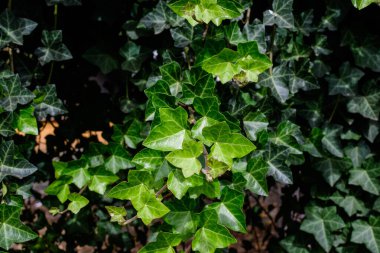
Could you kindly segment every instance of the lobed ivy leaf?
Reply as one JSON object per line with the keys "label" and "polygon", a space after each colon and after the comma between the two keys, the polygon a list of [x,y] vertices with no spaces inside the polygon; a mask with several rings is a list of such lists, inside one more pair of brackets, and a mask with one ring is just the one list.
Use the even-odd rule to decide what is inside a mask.
{"label": "lobed ivy leaf", "polygon": [[110,155],[105,161],[104,165],[106,170],[110,171],[114,174],[118,173],[121,170],[123,170],[134,167],[131,161],[132,159],[130,155],[123,146],[116,144],[110,144],[107,148],[107,149],[110,154]]}
{"label": "lobed ivy leaf", "polygon": [[266,117],[263,113],[259,112],[250,112],[244,117],[243,121],[244,129],[246,133],[248,138],[253,141],[256,141],[257,138],[257,134],[262,131],[267,130],[268,122],[267,118]]}
{"label": "lobed ivy leaf", "polygon": [[38,58],[41,65],[45,65],[51,61],[62,61],[69,60],[73,58],[68,48],[62,43],[62,39],[63,39],[61,30],[54,30],[50,31],[44,30],[42,33],[42,38],[41,40],[44,47],[39,47],[35,50],[35,54]]}
{"label": "lobed ivy leaf", "polygon": [[234,78],[240,82],[257,82],[259,74],[272,66],[272,64],[267,56],[260,53],[257,42],[255,41],[249,41],[251,42],[240,43],[237,48],[237,52],[228,48],[225,48],[217,54],[202,61],[202,68],[206,71],[219,77],[222,83],[226,83]]}
{"label": "lobed ivy leaf", "polygon": [[173,232],[178,233],[182,235],[187,235],[196,231],[198,223],[199,218],[199,214],[195,213],[196,207],[196,201],[191,199],[183,198],[181,201],[177,200],[168,202],[165,204],[169,207],[170,211],[164,218],[166,223],[172,226]]}
{"label": "lobed ivy leaf", "polygon": [[349,102],[347,104],[347,110],[352,113],[358,113],[362,115],[363,117],[378,121],[379,117],[380,107],[380,90],[375,83],[370,83],[364,87],[363,95],[362,96],[358,96],[351,98]]}
{"label": "lobed ivy leaf", "polygon": [[172,248],[174,247],[181,243],[182,239],[178,234],[171,233],[165,232],[160,232],[157,236],[156,240],[152,242],[150,242],[139,251],[139,253],[173,253],[177,252]]}
{"label": "lobed ivy leaf", "polygon": [[350,165],[347,161],[339,159],[330,158],[327,158],[320,160],[313,165],[316,170],[321,172],[325,180],[331,187],[341,178],[342,174],[347,168]]}
{"label": "lobed ivy leaf", "polygon": [[192,249],[200,252],[201,253],[213,253],[218,248],[224,248],[236,242],[236,240],[229,232],[224,226],[218,224],[218,217],[216,214],[215,210],[211,209],[207,209],[201,213],[201,219],[200,223],[203,226],[197,230],[194,236],[192,243]]}
{"label": "lobed ivy leaf", "polygon": [[36,118],[34,116],[34,108],[31,106],[26,107],[28,108],[20,109],[19,111],[16,115],[14,119],[13,124],[14,128],[21,132],[25,134],[36,135],[38,135],[38,130]]}
{"label": "lobed ivy leaf", "polygon": [[120,224],[121,224],[126,221],[125,220],[124,216],[128,215],[127,214],[127,212],[125,208],[124,207],[110,206],[105,206],[105,207],[109,214],[111,218],[110,222],[116,222]]}
{"label": "lobed ivy leaf", "polygon": [[378,0],[351,0],[353,5],[360,10],[368,6],[373,3],[375,3],[380,4],[380,1]]}
{"label": "lobed ivy leaf", "polygon": [[243,174],[245,179],[246,179],[246,183],[245,188],[256,194],[266,196],[268,195],[268,188],[266,180],[266,177],[268,173],[268,168],[269,170],[268,164],[261,158],[251,158],[247,164],[246,173]]}
{"label": "lobed ivy leaf", "polygon": [[73,193],[69,194],[68,198],[71,202],[69,204],[67,209],[76,214],[84,207],[89,204],[89,200],[83,196],[77,193]]}
{"label": "lobed ivy leaf", "polygon": [[258,84],[264,87],[267,87],[271,89],[272,96],[273,96],[281,103],[285,103],[289,98],[289,89],[287,84],[289,80],[290,74],[291,74],[289,69],[284,65],[279,65],[281,66],[274,67],[273,70],[272,74],[265,72],[260,75],[260,78]]}
{"label": "lobed ivy leaf", "polygon": [[169,175],[168,177],[167,184],[168,189],[172,192],[177,199],[181,199],[184,197],[188,190],[190,188],[198,186],[202,186],[204,182],[200,176],[196,175],[191,176],[186,178],[179,170],[173,170]]}
{"label": "lobed ivy leaf", "polygon": [[274,0],[272,4],[273,10],[266,10],[263,14],[263,24],[267,26],[276,25],[280,28],[290,29],[294,29],[294,19],[292,11],[293,11],[293,0]]}
{"label": "lobed ivy leaf", "polygon": [[34,91],[35,97],[33,101],[33,105],[35,109],[34,112],[38,120],[46,119],[48,115],[55,116],[67,113],[67,111],[64,106],[61,100],[57,98],[56,86],[54,84],[50,84],[45,86],[37,86]]}
{"label": "lobed ivy leaf", "polygon": [[10,10],[6,9],[0,14],[0,46],[2,47],[9,43],[13,43],[19,45],[23,45],[23,36],[31,34],[33,30],[37,27],[37,23],[31,20],[23,18],[17,18]]}
{"label": "lobed ivy leaf", "polygon": [[71,176],[62,176],[60,177],[49,185],[45,190],[45,193],[49,195],[53,195],[57,196],[57,197],[61,203],[63,203],[67,200],[70,193],[70,189],[69,185],[72,183],[73,179]]}
{"label": "lobed ivy leaf", "polygon": [[22,243],[37,238],[37,234],[33,232],[30,228],[22,223],[20,219],[22,208],[20,207],[9,205],[4,204],[0,204],[0,213],[2,214],[0,217],[0,247],[4,249],[9,250],[14,243]]}
{"label": "lobed ivy leaf", "polygon": [[96,192],[102,195],[105,193],[107,185],[109,185],[117,181],[120,178],[111,172],[106,170],[104,167],[100,166],[99,167],[93,168],[89,170],[89,172],[91,176],[91,180],[89,184],[89,190]]}
{"label": "lobed ivy leaf", "polygon": [[133,157],[132,162],[133,163],[145,169],[153,169],[153,170],[157,169],[162,166],[163,163],[165,159],[164,154],[163,152],[157,150],[145,148],[139,152]]}
{"label": "lobed ivy leaf", "polygon": [[70,176],[73,178],[73,182],[78,188],[82,188],[84,186],[88,184],[91,178],[90,174],[88,170],[89,166],[87,162],[84,158],[81,158],[81,159],[68,162],[64,168],[60,171],[60,176]]}
{"label": "lobed ivy leaf", "polygon": [[289,153],[289,149],[281,147],[277,147],[272,145],[268,145],[265,153],[264,154],[264,159],[267,164],[269,167],[268,175],[271,176],[277,181],[281,183],[287,184],[291,184],[293,183],[293,179],[291,170],[285,163],[285,162],[288,157]]}
{"label": "lobed ivy leaf", "polygon": [[193,26],[197,25],[197,24],[202,22],[207,24],[211,22],[218,26],[220,25],[222,21],[226,19],[230,19],[238,17],[243,12],[243,8],[238,1],[234,0],[217,0],[213,1],[203,0],[189,0],[191,1],[183,0],[173,0],[168,3],[168,5],[175,13],[184,18]]}
{"label": "lobed ivy leaf", "polygon": [[363,202],[359,199],[358,199],[354,196],[346,195],[348,196],[342,196],[339,192],[335,192],[330,198],[337,206],[339,206],[345,210],[345,211],[350,217],[358,213],[360,214],[358,215],[365,215],[368,211],[365,206]]}
{"label": "lobed ivy leaf", "polygon": [[17,75],[13,75],[8,78],[0,78],[0,110],[2,109],[6,111],[11,112],[16,109],[18,104],[24,105],[29,103],[35,97],[33,93],[28,89],[24,87],[21,83],[20,77]]}
{"label": "lobed ivy leaf", "polygon": [[340,142],[339,137],[342,131],[342,126],[338,125],[334,125],[332,126],[328,126],[324,128],[323,133],[323,137],[321,141],[323,146],[327,150],[333,155],[337,157],[341,158],[344,156],[343,149]]}
{"label": "lobed ivy leaf", "polygon": [[357,85],[359,81],[364,75],[364,73],[360,70],[356,68],[350,66],[350,63],[346,62],[344,62],[341,66],[339,70],[340,76],[332,75],[326,78],[329,83],[329,95],[335,95],[340,94],[344,96],[352,96],[356,95],[357,91]]}
{"label": "lobed ivy leaf", "polygon": [[371,159],[365,161],[361,168],[357,168],[349,170],[350,176],[348,182],[351,185],[355,185],[360,186],[363,190],[373,194],[375,195],[379,195],[380,191],[380,183],[379,179],[380,173],[380,166]]}
{"label": "lobed ivy leaf", "polygon": [[187,113],[181,106],[175,109],[163,108],[159,108],[159,112],[161,123],[152,128],[152,129],[148,136],[143,143],[143,145],[151,149],[162,151],[172,151],[182,149],[183,143],[187,135]]}
{"label": "lobed ivy leaf", "polygon": [[322,208],[318,206],[310,206],[305,209],[306,215],[306,219],[304,219],[301,225],[300,229],[308,233],[313,234],[316,240],[326,252],[330,251],[332,247],[333,240],[332,236],[332,232],[336,231],[344,227],[345,227],[345,223],[338,214],[335,206],[325,207]]}
{"label": "lobed ivy leaf", "polygon": [[365,244],[366,247],[370,252],[375,253],[379,253],[380,251],[380,221],[378,217],[371,216],[370,215],[368,223],[362,220],[357,220],[352,223],[353,231],[351,237],[351,242],[357,243],[360,244]]}
{"label": "lobed ivy leaf", "polygon": [[147,57],[147,52],[139,45],[138,45],[131,41],[129,41],[121,48],[119,52],[122,57],[126,59],[125,60],[121,65],[121,69],[129,71],[133,73],[137,73],[140,69],[142,64]]}
{"label": "lobed ivy leaf", "polygon": [[2,141],[0,145],[0,182],[7,176],[11,176],[21,178],[27,177],[37,171],[37,168],[20,155],[13,141]]}

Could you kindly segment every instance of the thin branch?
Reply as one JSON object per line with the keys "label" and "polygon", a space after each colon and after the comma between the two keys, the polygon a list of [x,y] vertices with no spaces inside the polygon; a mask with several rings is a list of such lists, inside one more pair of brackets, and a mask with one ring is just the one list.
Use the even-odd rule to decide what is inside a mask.
{"label": "thin branch", "polygon": [[[57,28],[58,22],[58,4],[55,4],[54,7],[53,16],[54,14],[54,30],[58,29]],[[52,76],[54,69],[54,61],[52,61],[50,65],[50,68],[48,78],[46,84],[50,84]]]}
{"label": "thin branch", "polygon": [[82,195],[85,190],[87,189],[88,185],[85,185],[78,193],[78,194]]}
{"label": "thin branch", "polygon": [[251,8],[248,8],[246,14],[246,18],[244,24],[249,24],[250,20],[251,10]]}
{"label": "thin branch", "polygon": [[252,196],[256,201],[260,207],[264,212],[269,219],[272,227],[277,234],[278,232],[276,226],[276,224],[273,218],[268,211],[269,210],[267,210],[261,205],[260,200],[260,199],[256,197],[252,194],[251,194]]}
{"label": "thin branch", "polygon": [[50,69],[48,77],[46,84],[50,84],[54,68],[54,61],[52,61],[50,65]]}
{"label": "thin branch", "polygon": [[331,114],[329,118],[328,122],[329,124],[332,120],[336,112],[338,105],[340,101],[340,95],[338,95],[335,105]]}
{"label": "thin branch", "polygon": [[202,35],[202,40],[205,41],[206,37],[208,32],[209,26],[208,24],[205,24],[205,29]]}
{"label": "thin branch", "polygon": [[[270,61],[273,63],[273,54],[274,42],[276,31],[276,26],[274,25],[272,30],[271,37],[270,41],[269,54]],[[272,75],[273,71],[273,64],[272,65],[269,70],[270,75]]]}
{"label": "thin branch", "polygon": [[9,11],[11,10],[12,6],[12,0],[8,0],[8,4],[7,7]]}
{"label": "thin branch", "polygon": [[167,187],[166,183],[157,193],[156,191],[156,195],[155,193],[156,198],[160,196],[167,188]]}
{"label": "thin branch", "polygon": [[14,73],[15,71],[14,66],[13,53],[13,49],[10,47],[8,47],[8,51],[10,63],[11,72]]}

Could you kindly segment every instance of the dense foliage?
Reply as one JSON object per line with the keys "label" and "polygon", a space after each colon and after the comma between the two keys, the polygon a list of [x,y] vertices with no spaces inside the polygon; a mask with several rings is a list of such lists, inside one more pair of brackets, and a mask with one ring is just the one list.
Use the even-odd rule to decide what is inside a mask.
{"label": "dense foliage", "polygon": [[[251,252],[380,252],[380,164],[378,155],[380,99],[380,40],[378,0],[343,0],[325,1],[277,0],[269,1],[228,0],[112,1],[48,0],[44,1],[11,0],[1,5],[0,24],[0,46],[2,50],[0,62],[0,169],[1,187],[0,247],[6,250],[22,250],[29,252],[79,251],[85,245],[98,252],[247,252],[252,247],[242,235],[252,233],[257,241],[258,233],[251,227],[271,227],[267,243]],[[278,217],[272,215],[273,208],[261,204],[274,193],[274,189],[280,189]]]}

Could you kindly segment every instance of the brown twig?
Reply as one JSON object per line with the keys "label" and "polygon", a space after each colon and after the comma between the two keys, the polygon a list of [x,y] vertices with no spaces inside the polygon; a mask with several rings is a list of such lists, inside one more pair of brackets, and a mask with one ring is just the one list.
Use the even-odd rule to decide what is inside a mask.
{"label": "brown twig", "polygon": [[77,193],[80,195],[82,195],[85,190],[86,190],[88,186],[86,185]]}
{"label": "brown twig", "polygon": [[166,183],[160,190],[156,192],[156,195],[155,193],[156,198],[160,196],[167,188],[167,187]]}
{"label": "brown twig", "polygon": [[246,14],[246,18],[244,24],[249,24],[250,20],[251,10],[251,8],[248,8]]}
{"label": "brown twig", "polygon": [[14,69],[13,51],[14,50],[10,47],[7,47],[3,49],[4,51],[8,52],[9,56],[9,62],[10,68],[12,73],[14,73],[15,70]]}
{"label": "brown twig", "polygon": [[335,105],[331,114],[329,118],[328,122],[329,124],[332,120],[336,112],[338,105],[340,101],[340,95],[338,95]]}

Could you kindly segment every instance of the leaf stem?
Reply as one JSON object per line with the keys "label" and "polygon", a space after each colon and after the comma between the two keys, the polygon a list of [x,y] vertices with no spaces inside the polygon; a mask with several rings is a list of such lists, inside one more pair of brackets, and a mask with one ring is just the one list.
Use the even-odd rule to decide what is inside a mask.
{"label": "leaf stem", "polygon": [[3,49],[8,52],[9,56],[9,61],[11,72],[13,73],[15,72],[14,65],[13,53],[13,49],[10,47],[6,47],[8,48]]}
{"label": "leaf stem", "polygon": [[82,195],[85,190],[87,189],[88,185],[87,184],[77,193],[81,195]]}
{"label": "leaf stem", "polygon": [[249,24],[250,20],[251,11],[251,7],[250,6],[247,10],[246,14],[246,18],[244,24]]}
{"label": "leaf stem", "polygon": [[[54,14],[54,28],[52,29],[56,30],[57,29],[58,21],[58,4],[55,4],[54,7],[53,16]],[[48,78],[46,84],[50,84],[52,76],[54,69],[54,61],[52,61],[50,65],[50,68]]]}
{"label": "leaf stem", "polygon": [[269,54],[270,61],[272,62],[272,65],[269,70],[270,75],[272,75],[273,71],[273,54],[274,42],[276,30],[276,25],[274,25],[271,33],[270,46],[269,51],[270,49]]}
{"label": "leaf stem", "polygon": [[205,24],[205,30],[203,32],[202,36],[202,40],[205,42],[206,37],[208,32],[209,26],[208,24]]}
{"label": "leaf stem", "polygon": [[54,61],[52,61],[50,65],[50,68],[48,78],[46,84],[50,84],[52,76],[54,69]]}
{"label": "leaf stem", "polygon": [[167,188],[167,184],[165,184],[160,190],[156,192],[156,195],[155,193],[156,198],[160,196]]}
{"label": "leaf stem", "polygon": [[338,95],[335,105],[331,114],[329,118],[328,122],[329,124],[332,120],[336,112],[338,105],[340,101],[340,95]]}
{"label": "leaf stem", "polygon": [[12,6],[12,0],[8,0],[8,5],[7,6],[8,10],[11,10]]}

